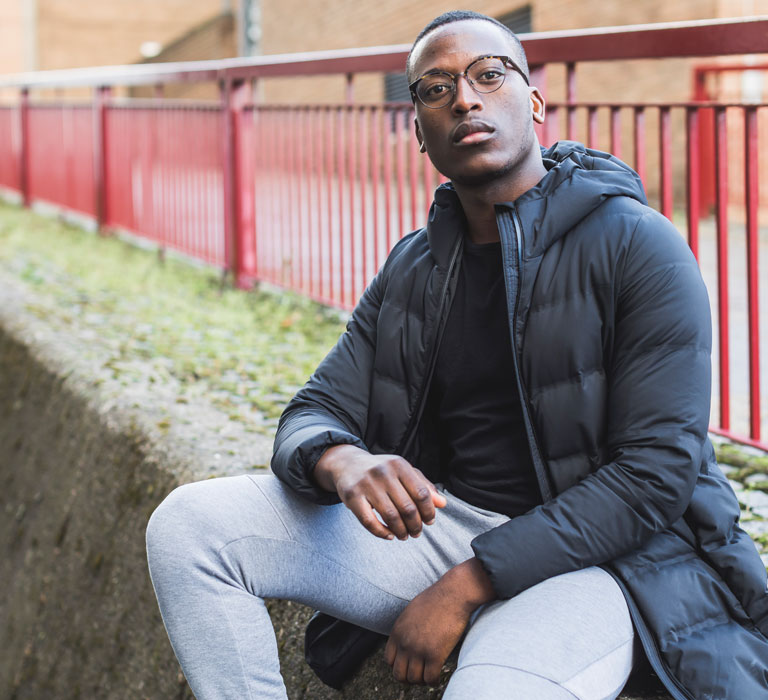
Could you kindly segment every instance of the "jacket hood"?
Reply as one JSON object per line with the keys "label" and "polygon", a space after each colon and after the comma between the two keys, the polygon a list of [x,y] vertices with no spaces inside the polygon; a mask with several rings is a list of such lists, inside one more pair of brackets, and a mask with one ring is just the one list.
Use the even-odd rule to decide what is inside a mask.
{"label": "jacket hood", "polygon": [[[529,258],[539,255],[610,197],[625,196],[647,204],[642,182],[634,170],[613,155],[586,147],[582,144],[571,141],[561,141],[546,149],[542,149],[542,160],[548,172],[539,183],[512,202],[501,202],[496,205],[497,213],[504,209],[516,209],[521,221],[525,238],[524,257]],[[427,233],[431,252],[440,266],[446,265],[457,235],[462,235],[467,226],[458,196],[451,183],[445,183],[436,190],[427,225]]]}

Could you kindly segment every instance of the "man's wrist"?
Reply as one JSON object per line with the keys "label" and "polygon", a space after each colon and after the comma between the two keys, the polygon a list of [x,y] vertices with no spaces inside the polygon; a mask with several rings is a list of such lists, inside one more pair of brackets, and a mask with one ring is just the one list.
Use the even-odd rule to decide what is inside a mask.
{"label": "man's wrist", "polygon": [[345,455],[352,451],[357,451],[361,448],[348,444],[334,445],[326,449],[315,465],[312,475],[315,482],[322,488],[327,491],[334,493],[336,492],[336,469],[339,465],[340,461]]}
{"label": "man's wrist", "polygon": [[452,598],[459,600],[469,614],[481,605],[493,601],[498,597],[492,585],[491,580],[480,562],[477,558],[472,558],[455,566],[444,575],[440,581],[441,585],[446,587],[448,593]]}

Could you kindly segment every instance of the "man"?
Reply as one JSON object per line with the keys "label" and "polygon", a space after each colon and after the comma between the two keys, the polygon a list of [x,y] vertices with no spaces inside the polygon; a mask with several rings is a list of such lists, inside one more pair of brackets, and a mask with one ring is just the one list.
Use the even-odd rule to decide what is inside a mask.
{"label": "man", "polygon": [[523,51],[515,36],[494,20],[472,12],[442,14],[418,36],[408,61],[419,142],[437,169],[452,181],[437,190],[427,227],[401,239],[361,299],[343,336],[286,410],[279,426],[272,467],[287,489],[271,477],[236,477],[183,486],[155,512],[147,532],[150,567],[169,637],[198,698],[285,698],[275,642],[262,597],[290,598],[389,637],[385,652],[397,680],[433,684],[452,648],[461,643],[459,661],[444,698],[616,698],[632,669],[633,653],[644,653],[674,698],[768,698],[768,599],[765,570],[751,541],[738,526],[738,503],[716,464],[707,434],[710,388],[710,324],[706,294],[694,257],[666,219],[648,208],[637,175],[614,157],[566,141],[542,153],[533,128],[544,119],[544,100],[530,81]]}

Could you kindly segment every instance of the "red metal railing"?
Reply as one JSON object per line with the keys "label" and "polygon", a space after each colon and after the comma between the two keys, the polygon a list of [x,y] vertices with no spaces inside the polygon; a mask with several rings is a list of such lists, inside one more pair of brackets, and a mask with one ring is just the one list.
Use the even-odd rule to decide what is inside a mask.
{"label": "red metal railing", "polygon": [[94,185],[94,144],[93,109],[91,104],[30,104],[28,111],[30,137],[28,141],[28,199],[42,200],[91,216],[96,215],[96,203]]}
{"label": "red metal railing", "polygon": [[219,107],[134,99],[129,103],[108,104],[105,111],[104,132],[106,159],[104,225],[137,233],[163,247],[168,247],[205,262],[222,267],[226,265],[223,211],[223,187],[224,155],[221,145],[222,114]]}
{"label": "red metal railing", "polygon": [[[412,131],[411,104],[288,106],[254,104],[249,90],[251,80],[267,77],[340,73],[347,76],[347,93],[351,102],[354,72],[402,70],[408,46],[395,47],[186,64],[166,64],[40,73],[0,81],[0,87],[17,86],[23,90],[19,105],[0,107],[0,186],[19,192],[26,203],[41,199],[93,217],[102,228],[122,229],[229,271],[242,287],[260,280],[296,290],[329,304],[350,308],[397,238],[423,224],[433,188],[442,178],[419,152]],[[768,243],[758,224],[762,208],[768,212],[768,177],[759,182],[759,145],[768,139],[768,104],[704,102],[705,93],[695,93],[693,102],[655,104],[581,103],[576,100],[576,63],[581,61],[681,56],[713,56],[764,51],[768,17],[527,35],[523,38],[538,84],[545,82],[544,63],[565,62],[565,102],[549,104],[547,122],[537,131],[544,145],[565,137],[614,153],[634,166],[652,194],[652,204],[684,230],[711,292],[717,337],[713,430],[765,449],[768,411],[765,368],[760,349],[768,346],[768,289],[758,274],[768,263]],[[199,80],[221,81],[220,103],[112,99],[110,86]],[[93,104],[30,102],[29,89],[64,85],[90,85],[96,88]],[[715,216],[709,217],[710,193]]]}
{"label": "red metal railing", "polygon": [[295,289],[324,302],[351,308],[399,236],[424,224],[433,189],[443,179],[419,153],[412,126],[412,105],[287,106],[257,106],[244,111],[239,129],[249,146],[240,153],[252,180],[242,173],[243,190],[254,191],[255,220],[248,230],[253,233],[242,241],[250,251],[239,270],[241,280],[260,279]]}
{"label": "red metal railing", "polygon": [[[747,425],[750,440],[757,446],[765,447],[762,415],[767,415],[766,393],[761,390],[761,331],[764,348],[768,329],[768,316],[765,311],[768,286],[760,287],[759,270],[768,264],[768,231],[762,230],[762,249],[759,225],[758,144],[768,139],[768,105],[693,103],[645,105],[587,104],[556,104],[549,107],[549,126],[543,128],[543,142],[556,141],[560,133],[619,155],[628,150],[628,160],[642,176],[646,187],[658,193],[653,205],[685,232],[690,246],[700,263],[713,300],[713,318],[717,340],[713,353],[716,367],[714,379],[718,417],[715,430],[729,437],[743,436]],[[699,126],[703,116],[714,112],[713,151],[716,159],[710,165],[714,174],[715,217],[702,217],[699,201],[701,174]],[[678,131],[685,140],[685,210],[676,217],[673,205],[671,139],[673,118],[681,125]],[[648,172],[644,156],[658,148],[659,155],[657,172]],[[631,123],[629,138],[631,150],[622,141],[624,118]],[[739,180],[729,179],[729,164],[736,163],[741,171]],[[576,130],[574,117],[581,112],[585,126],[582,132]],[[654,144],[648,141],[647,126],[655,121]],[[736,211],[732,206],[732,188],[735,184],[739,188]],[[601,130],[596,125],[601,113],[608,128]],[[567,120],[557,119],[562,111],[567,111]],[[762,198],[763,209],[768,203],[768,196]],[[741,403],[733,401],[734,395],[740,396]],[[761,322],[761,291],[763,313]]]}
{"label": "red metal railing", "polygon": [[21,191],[20,166],[20,127],[17,107],[9,106],[0,106],[0,155],[0,186],[13,191]]}

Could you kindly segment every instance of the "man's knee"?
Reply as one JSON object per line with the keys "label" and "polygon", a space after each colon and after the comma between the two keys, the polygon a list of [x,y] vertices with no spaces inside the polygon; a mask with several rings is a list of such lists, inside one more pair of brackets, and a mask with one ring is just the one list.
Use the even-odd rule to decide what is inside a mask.
{"label": "man's knee", "polygon": [[205,485],[210,482],[201,482],[181,485],[172,491],[160,504],[151,515],[146,530],[146,545],[151,564],[154,557],[186,549],[190,541],[199,541],[199,538],[205,536],[206,528],[200,525],[207,519],[206,512],[212,505],[209,499],[207,503]]}
{"label": "man's knee", "polygon": [[272,475],[255,478],[244,476],[216,478],[182,485],[173,490],[157,508],[150,518],[146,533],[147,549],[151,565],[152,556],[166,554],[178,560],[194,552],[213,556],[229,543],[240,538],[261,536],[289,538],[278,511],[286,506],[279,500],[279,485]]}

